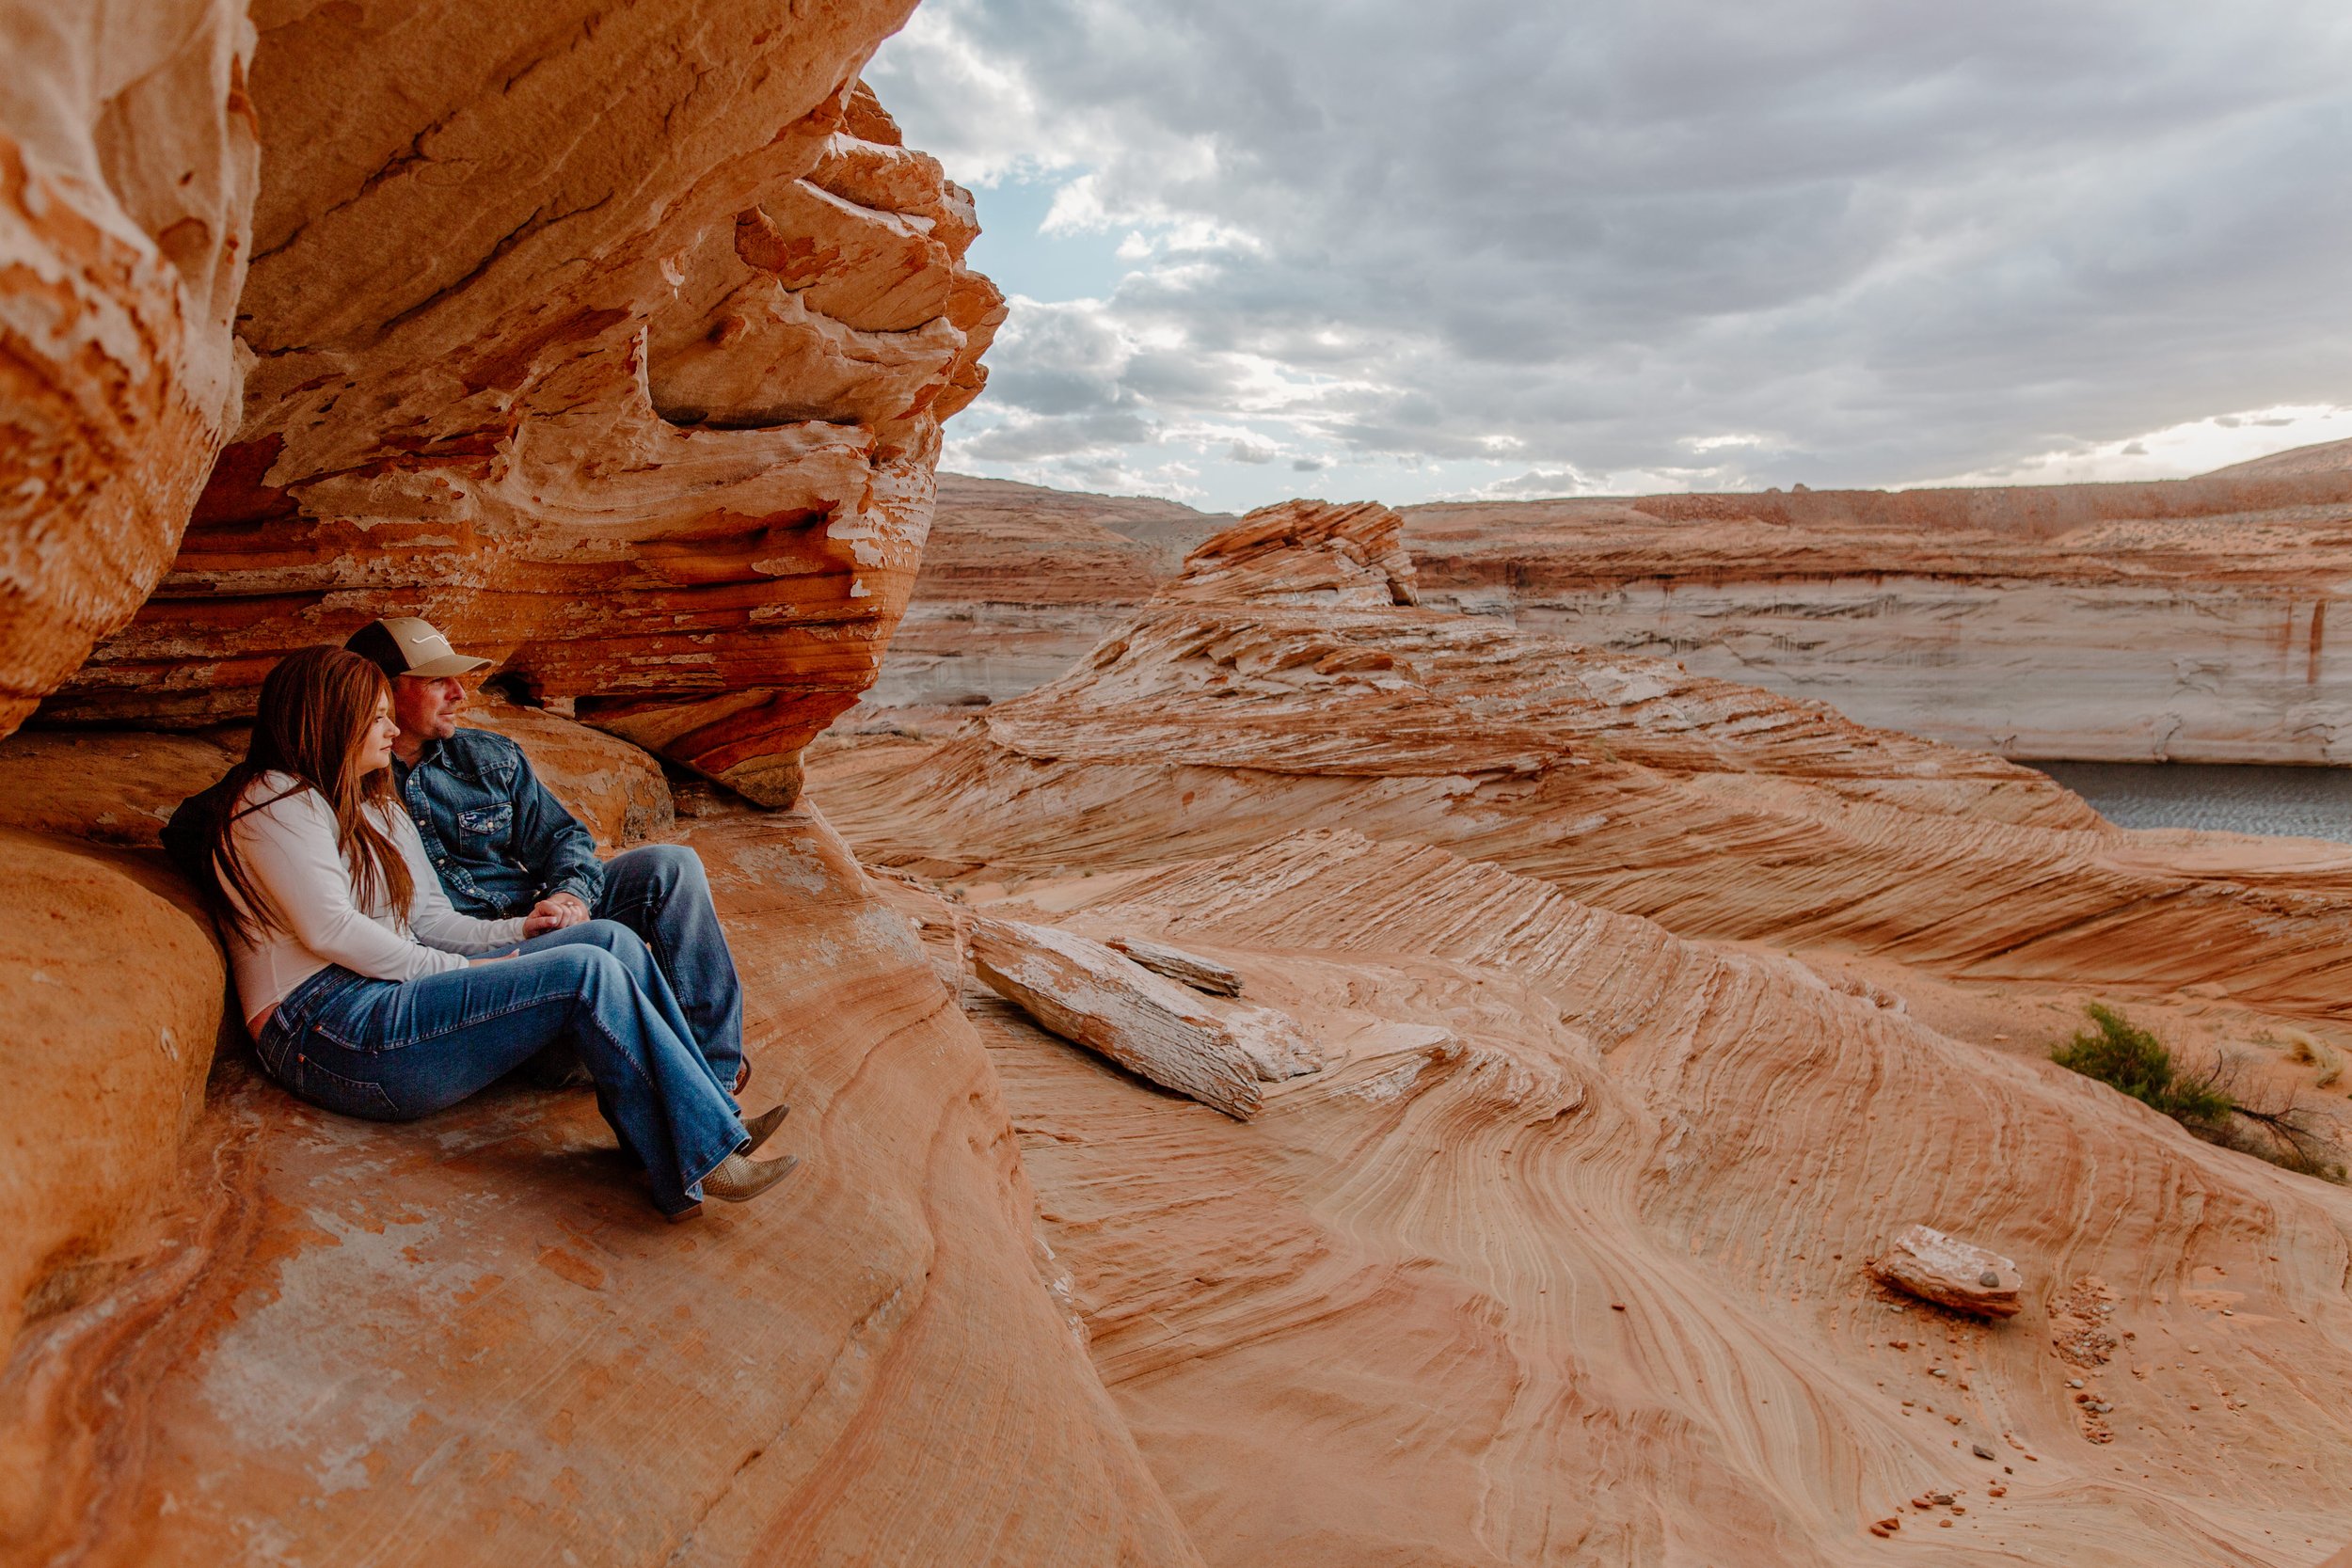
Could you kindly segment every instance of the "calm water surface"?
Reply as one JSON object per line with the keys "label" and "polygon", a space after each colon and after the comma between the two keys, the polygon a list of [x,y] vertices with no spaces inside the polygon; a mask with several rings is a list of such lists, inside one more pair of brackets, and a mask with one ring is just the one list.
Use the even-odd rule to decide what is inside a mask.
{"label": "calm water surface", "polygon": [[2173,764],[2039,763],[2033,765],[2085,799],[2106,818],[2126,828],[2189,828],[2318,838],[2352,843],[2352,768]]}

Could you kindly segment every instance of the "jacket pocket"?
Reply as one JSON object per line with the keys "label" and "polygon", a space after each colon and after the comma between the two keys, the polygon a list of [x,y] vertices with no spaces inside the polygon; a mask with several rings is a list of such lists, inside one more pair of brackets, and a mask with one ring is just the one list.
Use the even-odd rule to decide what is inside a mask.
{"label": "jacket pocket", "polygon": [[461,810],[458,814],[458,825],[462,835],[469,840],[498,843],[507,836],[513,825],[514,808],[511,801],[502,801],[492,805]]}

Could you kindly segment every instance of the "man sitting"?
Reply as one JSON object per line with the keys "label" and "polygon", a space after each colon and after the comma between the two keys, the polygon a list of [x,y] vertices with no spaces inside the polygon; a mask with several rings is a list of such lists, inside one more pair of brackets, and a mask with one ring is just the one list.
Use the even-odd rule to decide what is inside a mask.
{"label": "man sitting", "polygon": [[394,780],[451,902],[460,912],[486,919],[538,913],[565,927],[598,918],[620,923],[642,936],[676,995],[707,1062],[739,1095],[750,1078],[742,1049],[740,984],[696,852],[679,845],[650,845],[598,862],[590,832],[540,784],[520,746],[502,736],[455,724],[468,694],[459,677],[487,669],[491,661],[456,654],[443,634],[420,618],[373,621],[344,645],[377,664],[389,676],[399,734],[394,745]]}

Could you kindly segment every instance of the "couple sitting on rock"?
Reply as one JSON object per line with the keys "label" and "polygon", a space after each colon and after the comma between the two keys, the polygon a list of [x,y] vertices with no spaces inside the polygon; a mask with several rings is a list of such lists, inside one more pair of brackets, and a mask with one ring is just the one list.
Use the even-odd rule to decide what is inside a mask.
{"label": "couple sitting on rock", "polygon": [[518,746],[499,735],[456,728],[466,675],[486,669],[420,619],[372,622],[341,648],[319,646],[291,654],[264,680],[246,760],[176,813],[166,840],[212,895],[229,943],[242,1011],[267,1072],[299,1098],[334,1112],[386,1120],[418,1118],[448,1107],[525,1063],[562,1081],[584,1070],[621,1145],[650,1175],[655,1203],[674,1221],[697,1214],[704,1196],[746,1201],[779,1181],[795,1162],[751,1157],[786,1116],[785,1106],[744,1120],[734,1097],[746,1086],[739,984],[698,857],[685,847],[651,845],[599,863],[589,833],[540,784]]}

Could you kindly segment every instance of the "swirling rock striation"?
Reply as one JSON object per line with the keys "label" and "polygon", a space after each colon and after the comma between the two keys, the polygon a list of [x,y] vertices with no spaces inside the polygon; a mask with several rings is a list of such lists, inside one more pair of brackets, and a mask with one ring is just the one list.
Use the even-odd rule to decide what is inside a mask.
{"label": "swirling rock striation", "polygon": [[[2063,1030],[2087,990],[2246,1035],[2285,1017],[2344,1037],[2352,861],[2330,847],[2116,831],[2038,773],[1650,660],[1429,609],[1391,513],[1295,504],[1247,518],[1074,669],[938,744],[886,736],[823,756],[811,785],[865,854],[936,884],[934,940],[999,915],[1173,944],[1236,972],[1250,997],[1295,1018],[1326,1051],[1321,1073],[1271,1085],[1248,1124],[1157,1095],[970,988],[964,1001],[996,1060],[1054,1252],[1069,1265],[1099,1369],[1204,1558],[1216,1564],[1883,1563],[1894,1511],[1957,1560],[2303,1566],[2349,1533],[2346,1291],[2352,1201],[2343,1189],[2198,1142],[2134,1101],[2055,1067],[2018,1019]],[[1880,1290],[1868,1260],[1908,1225],[1940,1228],[2016,1261],[2017,1314],[1992,1325]]]}
{"label": "swirling rock striation", "polygon": [[173,568],[130,626],[107,641],[45,709],[57,721],[199,724],[247,711],[260,677],[279,655],[391,611],[428,615],[543,700],[771,803],[797,793],[799,749],[869,682],[908,594],[928,527],[939,423],[977,394],[1001,297],[961,261],[977,228],[969,197],[901,137],[856,73],[878,40],[905,18],[907,0],[866,0],[805,19],[781,0],[676,0],[616,11],[583,0],[524,8],[338,3],[265,6],[251,76],[267,166],[238,331],[255,356],[242,424],[209,482]]}

